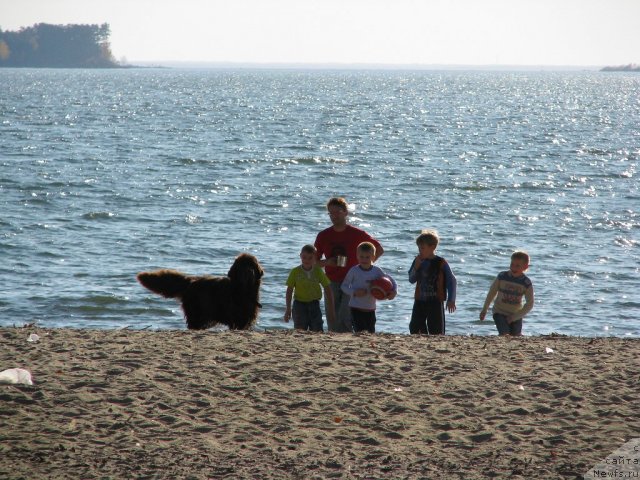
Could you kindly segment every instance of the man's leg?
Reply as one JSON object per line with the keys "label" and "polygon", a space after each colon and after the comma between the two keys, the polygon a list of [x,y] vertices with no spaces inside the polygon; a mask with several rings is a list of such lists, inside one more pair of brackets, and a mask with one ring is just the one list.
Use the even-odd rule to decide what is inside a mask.
{"label": "man's leg", "polygon": [[328,331],[331,332],[340,332],[338,333],[352,332],[353,328],[351,316],[351,311],[349,306],[350,296],[343,292],[340,287],[341,283],[335,282],[331,282],[330,287],[332,290],[334,298],[336,318],[334,324],[329,323],[329,318],[328,321]]}

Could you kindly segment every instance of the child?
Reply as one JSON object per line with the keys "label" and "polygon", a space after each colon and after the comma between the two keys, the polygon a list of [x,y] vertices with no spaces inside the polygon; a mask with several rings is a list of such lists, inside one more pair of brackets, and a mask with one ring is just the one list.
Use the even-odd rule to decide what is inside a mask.
{"label": "child", "polygon": [[416,239],[419,253],[415,258],[408,272],[410,284],[416,283],[414,302],[409,328],[411,334],[445,334],[445,319],[444,302],[449,313],[455,312],[456,306],[457,281],[445,259],[434,254],[440,240],[436,231],[424,230]]}
{"label": "child", "polygon": [[[288,323],[293,313],[294,328],[298,329],[323,332],[322,314],[319,301],[322,296],[321,285],[324,289],[326,300],[325,304],[328,321],[332,322],[335,318],[333,294],[330,286],[330,281],[322,269],[316,265],[316,248],[312,245],[304,245],[300,253],[301,265],[291,270],[286,283],[287,287],[286,294],[286,309],[283,320]],[[292,298],[294,298],[292,311]]]}
{"label": "child", "polygon": [[[531,280],[524,274],[529,266],[529,255],[522,251],[515,251],[511,257],[510,269],[499,273],[491,286],[480,315],[480,320],[484,321],[488,309],[492,301],[496,299],[493,305],[493,316],[499,335],[521,336],[523,317],[533,309],[534,301],[534,293]],[[525,304],[521,305],[524,296]]]}
{"label": "child", "polygon": [[375,328],[376,318],[375,314],[376,304],[376,298],[371,294],[369,285],[371,281],[384,276],[388,277],[391,281],[393,285],[393,291],[388,294],[386,298],[390,300],[396,296],[397,292],[397,285],[394,279],[388,275],[381,269],[373,264],[376,252],[375,246],[370,242],[363,242],[358,245],[356,253],[358,264],[352,267],[348,272],[341,286],[342,291],[350,296],[349,306],[352,314],[354,332],[367,331],[371,333],[375,333]]}

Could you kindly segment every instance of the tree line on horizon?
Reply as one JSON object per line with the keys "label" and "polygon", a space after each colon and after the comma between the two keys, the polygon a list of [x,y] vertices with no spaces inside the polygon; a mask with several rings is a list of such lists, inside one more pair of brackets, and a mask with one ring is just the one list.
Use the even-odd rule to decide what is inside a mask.
{"label": "tree line on horizon", "polygon": [[3,31],[0,27],[0,67],[37,67],[60,68],[111,68],[119,66],[112,54],[109,41],[110,28],[107,23],[90,25],[84,24],[57,25],[42,23],[28,27],[24,27],[17,31]]}

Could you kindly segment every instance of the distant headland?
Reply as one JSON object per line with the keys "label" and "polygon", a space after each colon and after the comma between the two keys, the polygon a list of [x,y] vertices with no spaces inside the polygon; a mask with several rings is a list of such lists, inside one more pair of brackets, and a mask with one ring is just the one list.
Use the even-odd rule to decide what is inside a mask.
{"label": "distant headland", "polygon": [[600,71],[605,72],[640,72],[640,65],[636,64],[627,64],[629,65],[611,66],[607,66],[601,69]]}
{"label": "distant headland", "polygon": [[88,25],[71,24],[67,25],[56,25],[40,23],[14,31],[4,31],[0,28],[0,67],[76,68],[115,68],[122,67],[114,59],[109,44],[110,28],[108,23]]}

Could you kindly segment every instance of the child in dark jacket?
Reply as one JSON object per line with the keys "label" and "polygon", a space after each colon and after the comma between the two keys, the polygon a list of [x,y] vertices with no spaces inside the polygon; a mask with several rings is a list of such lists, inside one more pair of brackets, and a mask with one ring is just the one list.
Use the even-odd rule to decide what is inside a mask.
{"label": "child in dark jacket", "polygon": [[445,259],[434,254],[439,242],[438,232],[426,230],[416,239],[419,253],[414,260],[409,271],[409,281],[416,284],[414,304],[409,328],[411,334],[445,334],[445,300],[447,312],[452,313],[456,310],[456,297],[457,281]]}

